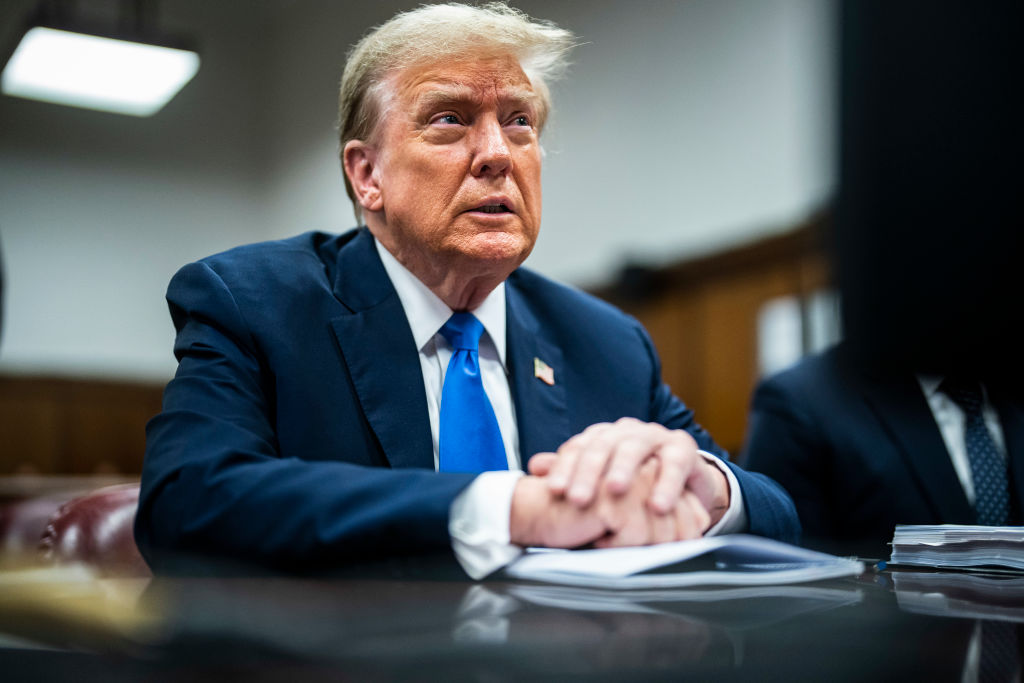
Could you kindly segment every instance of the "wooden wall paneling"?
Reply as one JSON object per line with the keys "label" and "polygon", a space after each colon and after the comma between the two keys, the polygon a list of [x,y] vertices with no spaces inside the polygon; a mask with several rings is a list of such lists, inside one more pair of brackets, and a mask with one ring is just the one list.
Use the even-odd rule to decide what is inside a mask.
{"label": "wooden wall paneling", "polygon": [[828,258],[822,253],[808,253],[801,256],[797,263],[799,279],[799,291],[804,297],[818,290],[829,288],[833,286],[832,269]]}
{"label": "wooden wall paneling", "polygon": [[[707,339],[703,333],[704,325],[701,306],[695,292],[681,291],[669,305],[674,309],[676,326],[673,332],[681,341],[679,351],[673,352],[673,357],[667,360],[662,355],[663,367],[670,368],[672,375],[663,372],[664,378],[676,395],[680,398],[691,408],[702,403],[708,389],[708,376],[705,365],[700,361],[708,354]],[[698,413],[697,418],[702,419]]]}
{"label": "wooden wall paneling", "polygon": [[161,409],[162,387],[147,384],[80,382],[73,385],[68,391],[67,416],[69,433],[75,437],[68,439],[65,455],[67,472],[83,474],[140,473],[145,447],[145,423]]}
{"label": "wooden wall paneling", "polygon": [[92,404],[73,402],[68,405],[68,417],[69,431],[77,437],[70,440],[65,454],[67,471],[71,473],[86,474],[140,473],[145,447],[144,425],[152,415],[148,410],[143,410],[118,402],[106,404]]}
{"label": "wooden wall paneling", "polygon": [[672,389],[674,393],[690,405],[694,400],[698,401],[704,390],[704,374],[701,359],[705,353],[696,298],[684,291],[671,291],[646,304],[638,306],[632,312],[649,332],[662,362],[662,378]]}
{"label": "wooden wall paneling", "polygon": [[145,444],[144,427],[149,418],[160,411],[163,385],[143,383],[61,378],[0,376],[0,473],[29,472],[44,474],[135,474],[140,473]]}
{"label": "wooden wall paneling", "polygon": [[708,283],[703,287],[700,302],[702,309],[703,333],[708,350],[703,359],[707,380],[702,404],[698,406],[703,424],[723,447],[735,454],[739,453],[744,437],[750,396],[757,379],[757,316],[764,303],[773,298],[793,293],[798,285],[796,271],[790,263],[756,269],[751,272],[739,272]]}
{"label": "wooden wall paneling", "polygon": [[44,391],[33,391],[31,387],[0,376],[0,474],[18,473],[46,473],[58,471],[61,442],[64,432],[59,404],[52,395]]}

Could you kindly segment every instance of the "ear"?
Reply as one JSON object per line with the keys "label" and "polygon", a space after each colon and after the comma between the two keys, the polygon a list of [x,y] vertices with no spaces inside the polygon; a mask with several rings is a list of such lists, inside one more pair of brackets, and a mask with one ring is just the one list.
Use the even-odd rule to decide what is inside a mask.
{"label": "ear", "polygon": [[347,142],[342,152],[343,167],[355,194],[358,202],[364,211],[380,211],[383,207],[383,201],[377,163],[377,149],[364,141],[354,139]]}

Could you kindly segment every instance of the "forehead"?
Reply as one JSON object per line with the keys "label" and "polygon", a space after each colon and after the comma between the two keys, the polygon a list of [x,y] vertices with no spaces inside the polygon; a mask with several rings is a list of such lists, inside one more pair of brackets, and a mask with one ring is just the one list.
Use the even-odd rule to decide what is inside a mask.
{"label": "forehead", "polygon": [[404,107],[413,107],[433,100],[446,98],[478,102],[490,99],[535,101],[539,97],[517,60],[513,57],[491,57],[487,58],[467,58],[410,67],[401,70],[395,74],[392,80],[395,95]]}

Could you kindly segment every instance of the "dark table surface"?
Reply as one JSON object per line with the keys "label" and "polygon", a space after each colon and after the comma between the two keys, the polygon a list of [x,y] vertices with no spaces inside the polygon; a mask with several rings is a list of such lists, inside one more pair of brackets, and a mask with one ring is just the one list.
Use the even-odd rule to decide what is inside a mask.
{"label": "dark table surface", "polygon": [[997,624],[1019,654],[1024,616],[1024,578],[917,572],[870,572],[858,577],[787,586],[713,587],[631,592],[592,590],[510,581],[469,582],[446,570],[412,572],[378,567],[340,577],[320,578],[245,577],[161,578],[148,582],[107,580],[72,589],[61,583],[26,590],[0,577],[0,679],[100,681],[227,680],[446,680],[495,681],[548,680],[894,680],[959,681],[981,664],[980,617]]}

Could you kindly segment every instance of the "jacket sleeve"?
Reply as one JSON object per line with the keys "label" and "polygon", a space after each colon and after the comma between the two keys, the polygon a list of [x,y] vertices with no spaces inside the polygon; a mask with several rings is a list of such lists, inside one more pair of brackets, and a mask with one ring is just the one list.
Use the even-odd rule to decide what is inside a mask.
{"label": "jacket sleeve", "polygon": [[135,532],[140,551],[157,572],[185,557],[213,558],[286,570],[313,570],[334,567],[351,560],[450,550],[447,526],[451,501],[473,480],[473,475],[441,474],[428,470],[369,467],[347,462],[343,452],[337,460],[305,460],[303,454],[281,453],[275,433],[274,369],[270,367],[227,284],[210,265],[200,262],[182,268],[173,279],[166,294],[177,333],[174,350],[180,366],[165,391],[162,412],[147,424],[147,444]]}
{"label": "jacket sleeve", "polygon": [[831,513],[824,494],[829,488],[826,468],[831,461],[831,449],[814,420],[804,409],[806,403],[785,374],[763,381],[754,392],[749,424],[749,434],[745,450],[745,463],[748,468],[776,479],[792,494],[805,532],[810,537],[828,537],[834,533]]}
{"label": "jacket sleeve", "polygon": [[798,543],[801,535],[801,527],[792,499],[778,483],[763,474],[748,472],[729,461],[730,457],[695,420],[693,411],[685,406],[661,379],[660,361],[649,337],[641,328],[642,337],[653,360],[654,370],[652,377],[652,411],[651,420],[672,429],[684,429],[692,435],[700,448],[723,459],[735,475],[740,488],[748,522],[749,533],[791,543]]}

